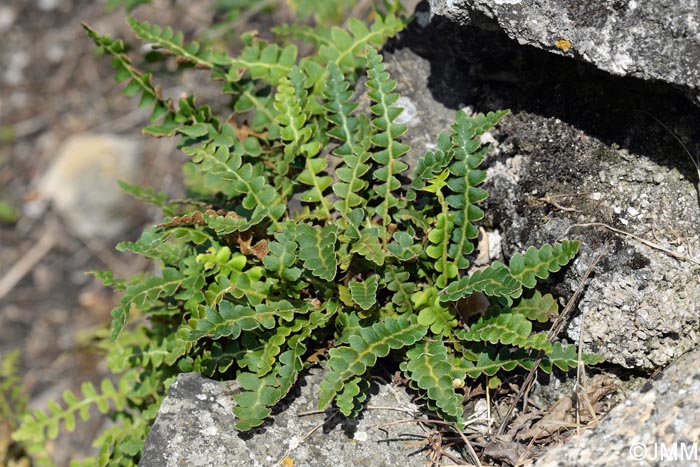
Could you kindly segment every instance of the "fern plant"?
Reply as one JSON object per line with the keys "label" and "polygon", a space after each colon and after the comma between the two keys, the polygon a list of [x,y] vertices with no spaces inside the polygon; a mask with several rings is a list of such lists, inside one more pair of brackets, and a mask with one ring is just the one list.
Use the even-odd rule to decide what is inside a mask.
{"label": "fern plant", "polygon": [[[487,152],[479,137],[506,115],[505,111],[470,117],[460,111],[450,132],[439,136],[437,148],[421,158],[409,184],[405,183],[408,146],[400,141],[407,128],[396,121],[402,110],[395,106],[398,96],[377,47],[403,27],[404,21],[388,14],[369,26],[350,20],[347,30],[333,28],[323,35],[308,27],[295,27],[295,37],[310,38],[316,52],[299,59],[294,43],[270,44],[246,34],[246,48],[236,57],[188,43],[170,29],[129,20],[136,35],[186,63],[209,70],[232,101],[232,115],[222,120],[190,97],[174,102],[163,98],[152,77],[139,71],[126,55],[123,43],[84,27],[100,49],[112,57],[117,80],[127,83],[125,95],[141,95],[141,105],[152,106],[152,124],[144,131],[159,136],[180,136],[179,147],[191,158],[188,165],[191,199],[179,205],[147,188],[123,184],[126,191],[162,209],[166,217],[134,242],[120,244],[118,248],[154,260],[162,272],[117,280],[108,270],[94,273],[122,294],[121,304],[113,310],[111,330],[103,335],[109,368],[120,376],[117,386],[105,381],[99,390],[84,384],[81,396],[66,392],[62,401],[25,417],[15,439],[38,442],[55,437],[60,425],[71,431],[77,415],[86,418],[89,405],[110,413],[117,423],[96,437],[102,453],[86,463],[125,465],[136,461],[164,394],[178,373],[195,371],[213,378],[235,379],[244,390],[234,396],[237,429],[246,430],[262,425],[319,353],[326,355],[327,374],[320,387],[319,408],[334,402],[344,415],[355,415],[362,408],[371,370],[380,358],[393,357],[412,386],[425,395],[428,405],[447,421],[463,424],[463,381],[532,367],[543,352],[542,371],[576,366],[576,348],[548,341],[541,325],[557,314],[554,297],[534,291],[536,284],[568,263],[577,254],[578,242],[569,241],[533,248],[480,270],[471,268],[470,260],[483,211],[477,206],[488,195],[480,186],[487,176],[479,168]],[[352,96],[353,79],[365,69],[370,113],[359,112]],[[468,298],[482,293],[490,302],[487,311],[470,318]]]}

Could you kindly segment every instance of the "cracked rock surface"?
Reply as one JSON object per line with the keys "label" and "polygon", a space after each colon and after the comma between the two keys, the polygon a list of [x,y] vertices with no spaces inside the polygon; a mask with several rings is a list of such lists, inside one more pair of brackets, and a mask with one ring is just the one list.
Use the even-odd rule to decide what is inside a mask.
{"label": "cracked rock surface", "polygon": [[648,382],[639,390],[630,395],[625,401],[612,409],[594,429],[573,438],[563,445],[549,450],[534,466],[539,467],[598,466],[640,467],[670,465],[697,467],[700,463],[697,452],[697,444],[700,437],[700,350],[696,350],[685,355],[667,369],[658,377]]}
{"label": "cracked rock surface", "polygon": [[180,374],[162,404],[155,424],[148,437],[139,467],[156,467],[181,465],[198,466],[258,467],[275,465],[280,461],[296,467],[319,467],[392,466],[421,467],[425,465],[425,456],[417,447],[408,447],[407,442],[419,441],[424,432],[416,423],[405,423],[387,427],[380,430],[377,426],[412,417],[411,412],[417,412],[405,390],[388,385],[372,386],[369,405],[378,408],[365,410],[358,420],[331,417],[331,410],[304,416],[299,413],[317,410],[318,385],[323,376],[321,370],[312,370],[301,377],[301,382],[276,414],[273,421],[249,433],[240,434],[233,428],[234,422],[232,395],[236,393],[237,387],[234,383],[213,381],[194,373]]}
{"label": "cracked rock surface", "polygon": [[430,0],[433,14],[446,17],[461,24],[468,24],[490,29],[499,28],[520,44],[529,45],[557,54],[575,58],[592,64],[602,70],[615,75],[662,81],[681,87],[694,96],[696,102],[700,105],[700,70],[697,65],[700,60],[700,3],[696,0],[667,0],[653,1],[631,0],[589,0],[561,2],[554,0]]}

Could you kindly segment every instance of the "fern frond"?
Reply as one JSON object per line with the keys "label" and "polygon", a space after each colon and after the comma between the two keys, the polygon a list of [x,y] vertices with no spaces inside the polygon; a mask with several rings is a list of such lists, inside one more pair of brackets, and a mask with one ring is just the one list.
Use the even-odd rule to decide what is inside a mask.
{"label": "fern frond", "polygon": [[175,33],[172,28],[168,27],[164,28],[156,24],[152,24],[147,21],[140,22],[133,18],[127,18],[127,22],[133,31],[140,39],[146,43],[155,44],[159,50],[164,50],[171,54],[176,56],[178,60],[190,63],[199,68],[212,69],[229,66],[232,61],[226,53],[216,53],[209,49],[201,49],[199,42],[192,42],[186,45],[184,43],[183,34],[180,32]]}
{"label": "fern frond", "polygon": [[234,399],[238,405],[233,412],[238,418],[235,426],[242,431],[261,425],[271,412],[271,408],[287,395],[296,381],[303,367],[302,357],[306,351],[305,340],[309,338],[317,328],[324,327],[337,312],[339,308],[338,304],[332,301],[327,301],[321,309],[312,312],[308,320],[303,320],[292,325],[296,329],[301,329],[300,333],[292,336],[287,343],[288,350],[281,354],[271,373],[262,378],[252,373],[242,373],[237,380],[243,386],[244,392],[237,394]]}
{"label": "fern frond", "polygon": [[456,227],[452,233],[452,244],[450,248],[450,255],[458,269],[468,269],[469,261],[466,256],[470,254],[474,248],[473,240],[478,236],[478,230],[474,222],[483,218],[484,212],[476,205],[487,198],[487,191],[477,187],[486,180],[486,173],[476,168],[482,163],[485,156],[485,148],[481,148],[480,137],[486,130],[494,126],[507,112],[491,112],[486,115],[480,114],[473,118],[468,117],[465,112],[458,112],[455,123],[452,127],[452,142],[454,153],[454,162],[450,165],[449,169],[453,176],[448,180],[447,184],[454,194],[446,197],[447,202],[455,211],[454,223]]}
{"label": "fern frond", "polygon": [[268,184],[261,172],[262,167],[258,165],[253,166],[249,163],[243,164],[240,153],[236,150],[232,151],[227,146],[218,146],[213,143],[200,146],[184,148],[185,152],[192,156],[193,161],[201,166],[201,170],[209,176],[215,176],[228,179],[229,195],[235,197],[243,195],[242,206],[246,209],[253,210],[252,218],[263,215],[269,218],[278,230],[280,226],[278,220],[284,212],[284,205],[277,203],[278,196],[275,188]]}
{"label": "fern frond", "polygon": [[[408,168],[407,164],[398,159],[410,150],[407,145],[399,142],[398,138],[406,132],[407,127],[393,122],[402,112],[401,108],[392,106],[398,99],[398,94],[392,92],[396,86],[396,82],[391,80],[383,62],[382,56],[375,49],[369,48],[367,58],[367,66],[368,80],[366,84],[369,89],[368,95],[374,104],[370,108],[372,113],[376,116],[372,121],[372,126],[378,131],[370,139],[373,144],[382,149],[372,154],[372,158],[379,164],[379,168],[373,172],[373,176],[380,182],[374,189],[381,201],[375,210],[382,220],[385,228],[392,222],[390,212],[394,209],[401,206],[402,202],[393,193],[400,188],[401,184],[396,176]],[[384,233],[384,244],[387,244],[388,236]]]}
{"label": "fern frond", "polygon": [[318,203],[319,217],[322,219],[330,219],[331,215],[331,206],[324,192],[330,187],[333,182],[332,177],[328,175],[320,175],[326,172],[328,161],[325,157],[315,157],[311,156],[306,158],[304,170],[298,175],[297,179],[300,183],[311,187],[300,195],[301,201],[309,203]]}
{"label": "fern frond", "polygon": [[441,293],[440,300],[445,301],[456,301],[462,298],[467,297],[478,291],[483,292],[487,295],[492,296],[516,296],[520,294],[522,290],[520,281],[512,275],[509,269],[503,263],[496,261],[487,268],[482,270],[477,270],[470,275],[462,277],[459,281],[454,281],[445,289]]}
{"label": "fern frond", "polygon": [[297,59],[297,49],[294,44],[283,48],[275,44],[268,44],[261,40],[256,40],[244,48],[240,56],[232,60],[226,76],[226,80],[233,83],[241,81],[247,73],[252,80],[257,80],[276,86],[281,79],[288,76]]}
{"label": "fern frond", "polygon": [[323,228],[309,226],[305,224],[301,224],[296,227],[296,237],[295,239],[299,246],[299,251],[298,256],[304,263],[304,267],[309,270],[315,276],[327,281],[332,281],[336,274],[337,270],[337,259],[335,253],[335,245],[337,237],[337,231],[335,226],[331,224]]}
{"label": "fern frond", "polygon": [[295,266],[297,254],[297,244],[288,233],[278,233],[275,237],[276,241],[268,243],[269,252],[262,261],[266,269],[272,272],[281,279],[291,282],[295,281],[300,277],[302,270]]}
{"label": "fern frond", "polygon": [[351,209],[357,206],[364,207],[368,202],[363,196],[363,191],[368,187],[368,182],[362,178],[372,168],[368,162],[371,156],[368,150],[368,142],[364,137],[367,132],[367,117],[352,117],[351,113],[356,109],[357,103],[349,102],[352,95],[349,85],[336,65],[332,62],[328,67],[328,79],[324,95],[327,100],[324,105],[327,111],[326,118],[333,127],[328,131],[328,135],[341,141],[341,145],[334,150],[334,154],[343,158],[343,163],[335,170],[340,182],[333,185],[333,191],[341,198],[335,203],[335,207],[343,217],[347,218]]}
{"label": "fern frond", "polygon": [[[552,273],[559,271],[561,267],[569,263],[573,257],[577,254],[579,246],[579,241],[566,241],[552,245],[544,245],[539,250],[534,247],[529,247],[525,254],[514,254],[509,263],[511,274],[526,288],[530,289],[535,287],[537,279],[546,279]],[[516,299],[519,293],[512,296]]]}
{"label": "fern frond", "polygon": [[249,331],[260,328],[267,329],[272,329],[278,320],[290,321],[295,313],[301,311],[286,301],[277,302],[272,305],[260,304],[253,308],[242,305],[236,305],[226,300],[222,300],[217,309],[207,307],[202,318],[190,318],[188,325],[190,329],[188,339],[193,342],[206,337],[217,339],[224,337],[235,339],[244,331]]}
{"label": "fern frond", "polygon": [[410,281],[410,273],[407,271],[402,271],[397,268],[387,268],[384,279],[387,284],[386,288],[393,292],[392,301],[397,307],[397,311],[401,313],[410,311],[413,309],[411,297],[415,290],[416,284]]}
{"label": "fern frond", "polygon": [[417,323],[414,317],[401,316],[396,318],[388,317],[383,321],[375,324],[370,328],[362,328],[359,333],[348,338],[348,346],[332,348],[329,352],[330,358],[327,363],[329,371],[325,379],[320,383],[319,407],[323,408],[342,390],[346,382],[352,378],[364,374],[368,367],[373,366],[378,358],[388,355],[389,351],[412,345],[423,337],[427,331],[427,328]]}
{"label": "fern frond", "polygon": [[379,15],[369,29],[361,20],[351,18],[347,24],[349,32],[337,27],[331,28],[330,33],[330,43],[322,44],[319,49],[319,57],[326,63],[335,62],[345,73],[352,72],[363,65],[360,55],[368,48],[380,47],[389,38],[401,31],[405,26],[405,22],[393,15],[387,15],[384,19]]}
{"label": "fern frond", "polygon": [[454,391],[451,361],[453,359],[448,353],[447,347],[440,341],[422,341],[409,350],[406,355],[408,360],[405,365],[409,378],[415,381],[420,388],[426,391],[428,398],[432,400],[449,421],[461,421],[463,410],[462,397]]}
{"label": "fern frond", "polygon": [[49,403],[48,412],[38,409],[24,416],[17,431],[13,433],[14,440],[21,441],[38,442],[48,439],[54,439],[59,435],[60,424],[64,425],[66,430],[70,432],[74,431],[76,422],[76,414],[85,422],[90,418],[89,409],[94,406],[102,413],[106,415],[112,406],[119,411],[123,410],[127,405],[131,387],[135,379],[135,372],[129,372],[120,379],[117,389],[108,379],[102,380],[99,393],[91,383],[87,382],[82,384],[81,389],[82,397],[78,397],[70,391],[66,390],[63,394],[63,406],[52,399]]}
{"label": "fern frond", "polygon": [[521,314],[531,321],[537,321],[543,323],[553,320],[558,315],[558,306],[554,298],[551,294],[542,295],[539,291],[535,291],[531,298],[522,298],[518,304],[512,308],[512,312]]}
{"label": "fern frond", "polygon": [[167,202],[167,195],[163,193],[155,193],[152,187],[145,187],[125,182],[120,180],[118,183],[119,187],[126,193],[133,197],[142,201],[150,205],[155,206],[161,209],[164,215],[171,216],[175,214],[177,208],[177,204]]}
{"label": "fern frond", "polygon": [[412,235],[407,232],[398,231],[393,234],[394,242],[387,245],[387,249],[390,254],[401,261],[407,262],[412,261],[418,258],[422,251],[421,243],[415,243],[413,235]]}
{"label": "fern frond", "polygon": [[401,31],[407,23],[395,15],[391,14],[384,17],[378,16],[369,28],[360,20],[353,18],[349,19],[347,25],[347,31],[339,27],[327,28],[298,25],[286,25],[277,27],[272,30],[278,35],[297,38],[317,47],[319,57],[324,64],[335,63],[345,74],[354,72],[363,65],[362,56],[367,47],[379,48],[386,40]]}
{"label": "fern frond", "polygon": [[22,381],[19,375],[18,362],[20,355],[20,350],[13,350],[0,357],[0,419],[5,421],[10,430],[15,430],[19,415],[25,412],[28,400],[28,396],[25,392]]}
{"label": "fern frond", "polygon": [[139,107],[153,106],[149,120],[154,121],[166,116],[165,126],[175,127],[175,121],[176,113],[171,99],[164,99],[159,88],[153,85],[151,75],[142,73],[133,66],[131,61],[126,54],[126,47],[122,41],[113,39],[106,35],[100,35],[85,23],[81,23],[83,27],[98,47],[113,58],[112,65],[116,70],[115,77],[116,82],[129,81],[123,93],[128,96],[132,96],[141,93]]}
{"label": "fern frond", "polygon": [[111,324],[112,332],[112,341],[117,338],[126,322],[128,314],[132,306],[136,306],[139,310],[147,310],[155,306],[161,297],[174,295],[177,290],[182,286],[187,277],[175,268],[165,268],[162,272],[162,277],[151,276],[145,279],[137,280],[126,286],[123,296],[120,301],[120,305],[112,310],[111,314],[113,319]]}
{"label": "fern frond", "polygon": [[[565,345],[559,342],[554,342],[552,346],[552,351],[540,362],[540,367],[545,373],[550,374],[555,366],[563,371],[567,371],[578,366],[579,363],[577,346],[571,344]],[[603,358],[599,355],[593,354],[582,354],[581,359],[581,363],[588,365],[594,365],[602,362]]]}
{"label": "fern frond", "polygon": [[532,369],[536,357],[530,352],[520,349],[513,351],[505,347],[498,350],[495,346],[486,345],[486,349],[478,353],[474,362],[463,359],[459,361],[462,370],[471,378],[475,379],[484,374],[488,376],[493,376],[500,371],[511,371],[519,366],[527,370]]}
{"label": "fern frond", "polygon": [[354,377],[347,381],[342,390],[336,395],[336,403],[341,413],[348,417],[356,417],[362,408],[362,405],[368,397],[368,391],[370,386],[370,382],[367,377]]}
{"label": "fern frond", "polygon": [[351,102],[353,92],[350,88],[350,84],[345,78],[338,67],[335,63],[330,63],[327,68],[328,75],[323,96],[327,99],[323,106],[326,110],[326,119],[334,126],[328,131],[328,135],[333,137],[341,141],[342,145],[334,149],[333,153],[341,157],[352,154],[352,148],[356,142],[354,137],[358,124],[358,118],[351,115],[358,106],[358,102]]}
{"label": "fern frond", "polygon": [[[281,178],[285,176],[294,157],[301,155],[301,147],[311,139],[312,135],[312,127],[306,125],[308,116],[302,110],[302,105],[301,98],[306,96],[305,90],[303,96],[297,96],[297,93],[289,78],[285,76],[279,82],[275,99],[274,107],[278,113],[275,119],[280,127],[280,134],[281,138],[285,143],[283,159],[277,168],[277,175]],[[299,72],[299,67],[292,68]]]}
{"label": "fern frond", "polygon": [[415,172],[412,176],[411,186],[407,193],[406,197],[408,201],[414,201],[417,196],[417,192],[425,187],[426,182],[445,170],[450,164],[453,158],[452,143],[449,135],[442,133],[438,136],[437,151],[427,151],[425,155],[418,159],[417,166]]}
{"label": "fern frond", "polygon": [[429,286],[422,290],[414,293],[411,298],[414,310],[420,310],[418,317],[418,323],[429,328],[435,335],[444,335],[448,337],[452,335],[452,331],[458,324],[454,310],[441,305],[438,295],[438,291],[435,287]]}
{"label": "fern frond", "polygon": [[351,281],[348,285],[352,300],[364,310],[368,310],[376,304],[377,300],[377,296],[376,296],[379,283],[379,277],[377,274],[373,274],[363,281]]}
{"label": "fern frond", "polygon": [[378,266],[383,266],[385,261],[385,253],[380,242],[380,229],[374,227],[370,228],[365,228],[359,231],[359,238],[352,243],[351,252],[356,253],[377,265]]}
{"label": "fern frond", "polygon": [[449,240],[450,234],[454,227],[453,215],[446,212],[441,212],[436,218],[433,229],[428,233],[428,242],[431,244],[426,247],[425,251],[428,256],[434,260],[433,267],[439,274],[436,283],[437,287],[441,288],[445,287],[449,280],[457,276],[459,271],[455,264],[449,261],[449,251],[450,247]]}
{"label": "fern frond", "polygon": [[532,324],[523,314],[500,312],[481,317],[472,325],[468,331],[460,330],[455,332],[456,336],[462,340],[480,342],[500,343],[506,345],[513,345],[521,348],[542,350],[548,352],[552,350],[546,333],[538,333],[532,334]]}

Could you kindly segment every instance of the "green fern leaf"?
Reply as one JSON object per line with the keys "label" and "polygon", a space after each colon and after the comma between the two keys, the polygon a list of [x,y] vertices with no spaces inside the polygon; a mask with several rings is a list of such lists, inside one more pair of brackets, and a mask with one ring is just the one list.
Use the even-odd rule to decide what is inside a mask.
{"label": "green fern leaf", "polygon": [[28,413],[23,416],[19,429],[13,433],[13,438],[18,441],[42,442],[47,439],[55,439],[59,433],[59,427],[62,422],[68,431],[73,431],[75,427],[75,417],[77,413],[84,422],[89,418],[89,409],[94,406],[102,413],[106,414],[112,406],[119,411],[124,410],[131,387],[136,378],[136,373],[132,371],[123,375],[119,382],[119,389],[115,388],[111,381],[106,379],[102,381],[99,394],[92,383],[86,382],[81,387],[82,397],[78,398],[71,391],[65,391],[63,395],[64,402],[63,406],[54,400],[49,401],[48,412],[40,409]]}
{"label": "green fern leaf", "polygon": [[181,272],[173,268],[165,268],[162,273],[162,277],[158,277],[152,276],[145,279],[135,281],[128,285],[125,290],[119,306],[112,310],[112,340],[114,341],[118,336],[126,322],[129,311],[132,305],[144,311],[158,302],[161,296],[171,296],[182,286],[186,278]]}
{"label": "green fern leaf", "polygon": [[120,180],[118,183],[120,188],[129,195],[150,205],[160,208],[166,216],[171,216],[175,214],[177,206],[177,204],[167,202],[167,195],[163,193],[155,193],[153,188],[130,184]]}
{"label": "green fern leaf", "polygon": [[300,195],[301,201],[311,203],[319,203],[320,214],[320,218],[328,220],[331,216],[331,206],[324,193],[333,183],[332,177],[325,175],[318,175],[326,171],[328,160],[324,157],[307,157],[305,163],[305,169],[298,175],[297,180],[302,184],[312,187]]}
{"label": "green fern leaf", "polygon": [[456,301],[462,298],[470,296],[475,292],[480,291],[490,296],[518,296],[521,292],[521,283],[511,273],[508,268],[502,263],[497,261],[485,269],[476,271],[469,276],[465,276],[458,281],[450,283],[440,296],[440,300],[445,301]]}
{"label": "green fern leaf", "polygon": [[442,306],[438,297],[438,290],[434,287],[426,287],[425,289],[414,293],[411,298],[415,310],[420,310],[418,317],[418,323],[427,327],[436,335],[444,335],[449,336],[452,334],[451,330],[455,328],[458,323],[453,309]]}
{"label": "green fern leaf", "polygon": [[[296,156],[301,155],[301,147],[312,138],[312,127],[307,125],[308,116],[302,110],[302,99],[306,99],[306,90],[301,90],[299,95],[287,76],[279,80],[274,106],[278,113],[275,120],[280,127],[280,136],[285,143],[283,160],[276,167],[278,177],[282,178],[287,174],[290,164]],[[294,66],[290,72],[301,73],[299,67]]]}
{"label": "green fern leaf", "polygon": [[508,111],[492,113],[486,115],[480,114],[473,118],[468,117],[464,112],[458,112],[455,123],[452,127],[452,142],[454,153],[454,161],[450,166],[450,171],[453,176],[448,181],[448,186],[455,194],[446,197],[448,204],[456,210],[454,219],[455,228],[452,234],[452,244],[450,250],[450,255],[459,269],[465,269],[469,267],[469,262],[466,256],[472,252],[474,247],[473,241],[478,235],[478,230],[474,222],[483,219],[484,212],[476,205],[487,198],[487,191],[477,187],[486,179],[486,173],[476,168],[482,163],[485,156],[485,148],[481,148],[479,137],[487,130],[494,126]]}
{"label": "green fern leaf", "polygon": [[200,44],[196,42],[184,45],[183,35],[179,32],[175,33],[170,27],[162,28],[158,25],[154,24],[153,25],[146,21],[140,22],[132,18],[127,18],[127,22],[136,35],[146,43],[154,44],[158,46],[158,50],[164,50],[178,57],[179,60],[190,63],[199,68],[214,69],[220,66],[230,65],[231,60],[227,54],[222,53],[216,54],[208,49],[200,50]]}
{"label": "green fern leaf", "polygon": [[236,380],[241,386],[244,391],[235,395],[233,398],[237,405],[233,410],[234,414],[237,418],[236,423],[236,428],[240,430],[245,431],[260,425],[271,413],[271,408],[280,397],[280,391],[277,387],[275,374],[270,374],[264,378],[259,378],[255,373],[241,373]]}
{"label": "green fern leaf", "polygon": [[223,299],[217,309],[206,307],[203,318],[192,318],[188,323],[190,328],[188,339],[193,342],[206,337],[217,339],[225,336],[235,340],[244,331],[248,331],[259,328],[270,329],[274,327],[277,319],[290,320],[296,309],[288,302],[283,301],[277,303],[273,306],[261,304],[253,308],[241,305],[236,305]]}
{"label": "green fern leaf", "polygon": [[225,79],[230,82],[238,82],[242,80],[246,74],[253,80],[257,80],[276,86],[281,79],[288,76],[297,59],[297,49],[295,45],[290,45],[283,48],[275,44],[267,44],[261,40],[256,40],[255,42],[245,47],[240,56],[232,60]]}
{"label": "green fern leaf", "polygon": [[528,369],[532,368],[533,360],[531,354],[520,349],[518,352],[514,352],[507,348],[502,348],[498,350],[490,345],[485,350],[479,353],[474,364],[464,359],[460,361],[461,369],[471,378],[475,379],[484,374],[488,376],[493,376],[499,371],[511,371],[518,366]]}
{"label": "green fern leaf", "polygon": [[531,298],[523,298],[516,306],[512,308],[512,313],[518,313],[525,316],[528,320],[544,323],[553,320],[558,314],[558,306],[554,298],[551,294],[542,295],[539,291],[535,291]]}
{"label": "green fern leaf", "polygon": [[420,256],[422,249],[421,245],[418,243],[414,243],[414,239],[412,235],[406,232],[400,231],[396,231],[393,236],[394,242],[387,245],[387,249],[391,255],[397,258],[401,261],[411,261],[416,259]]}
{"label": "green fern leaf", "polygon": [[[579,361],[578,356],[578,350],[576,346],[571,344],[567,345],[563,345],[559,342],[555,342],[552,347],[552,351],[540,362],[540,367],[545,373],[550,374],[555,366],[563,371],[567,371],[578,366]],[[593,354],[582,354],[581,362],[586,365],[594,365],[602,362],[603,358],[599,355]]]}
{"label": "green fern leaf", "polygon": [[362,328],[359,333],[348,338],[348,346],[332,348],[329,352],[330,358],[327,363],[329,371],[324,380],[320,383],[319,407],[323,408],[342,390],[346,382],[352,378],[364,374],[367,369],[375,364],[377,359],[386,356],[389,351],[412,345],[423,337],[427,331],[425,327],[417,323],[414,317],[401,316],[396,318],[388,317],[383,321],[375,324],[370,328]]}
{"label": "green fern leaf", "polygon": [[500,343],[524,348],[542,350],[546,352],[551,351],[551,345],[548,340],[546,333],[540,333],[532,334],[532,324],[523,314],[513,313],[500,312],[500,313],[493,314],[481,317],[476,323],[472,324],[468,331],[462,330],[456,331],[457,337],[463,340],[481,342],[489,342],[493,344]]}
{"label": "green fern leaf", "polygon": [[408,201],[414,201],[417,196],[417,192],[421,190],[425,187],[426,182],[445,170],[451,162],[453,157],[452,143],[449,135],[442,133],[438,136],[437,149],[435,152],[431,151],[427,151],[425,155],[418,159],[416,170],[412,177],[413,179],[409,190],[406,196]]}
{"label": "green fern leaf", "polygon": [[402,30],[407,23],[402,19],[391,14],[384,17],[378,15],[373,23],[369,28],[360,20],[352,18],[348,21],[348,32],[338,27],[331,28],[294,25],[286,25],[277,27],[273,29],[275,33],[281,36],[292,36],[300,39],[319,48],[319,57],[324,64],[334,63],[345,73],[352,73],[363,65],[362,55],[368,46],[381,47],[388,38],[393,36]]}
{"label": "green fern leaf", "polygon": [[326,110],[326,118],[332,126],[327,134],[343,143],[332,152],[336,155],[343,158],[343,164],[336,169],[336,173],[340,181],[333,186],[333,190],[341,199],[335,203],[335,207],[345,218],[353,207],[360,206],[364,207],[367,202],[362,195],[369,183],[362,178],[369,170],[370,166],[367,162],[370,157],[367,144],[362,144],[362,139],[358,140],[356,133],[366,127],[367,118],[357,118],[350,116],[358,104],[351,102],[352,92],[349,88],[349,84],[344,78],[336,64],[332,63],[328,65],[328,79],[324,93],[327,100],[324,106]]}
{"label": "green fern leaf", "polygon": [[234,410],[234,414],[239,418],[235,426],[240,430],[246,430],[261,425],[271,412],[271,408],[287,395],[296,381],[303,367],[302,357],[306,351],[305,340],[309,338],[317,327],[324,327],[339,309],[337,303],[330,301],[324,304],[322,309],[314,311],[304,324],[296,323],[294,327],[300,327],[302,332],[291,337],[288,342],[289,349],[281,354],[272,372],[263,378],[259,378],[253,373],[242,373],[238,379],[245,391],[233,397],[238,405]]}
{"label": "green fern leaf", "polygon": [[[537,278],[546,279],[550,273],[556,272],[560,270],[562,266],[568,264],[578,251],[579,241],[565,241],[561,243],[557,243],[553,245],[545,245],[539,249],[531,246],[524,255],[518,253],[512,257],[509,263],[511,274],[520,281],[523,287],[530,289],[535,287]],[[521,293],[512,294],[515,299]]]}
{"label": "green fern leaf", "polygon": [[458,269],[456,265],[449,261],[449,257],[448,253],[450,246],[449,241],[450,233],[454,227],[453,216],[444,212],[437,215],[433,228],[428,235],[428,240],[430,245],[426,247],[426,254],[431,258],[436,260],[433,264],[433,268],[440,274],[436,281],[437,287],[444,288],[449,280],[458,275]]}
{"label": "green fern leaf", "polygon": [[326,110],[326,119],[334,126],[328,131],[328,135],[340,140],[343,144],[335,149],[333,153],[341,157],[352,154],[352,147],[356,143],[354,134],[358,126],[358,119],[351,115],[357,107],[359,103],[350,101],[354,92],[350,89],[350,84],[345,78],[338,67],[335,63],[330,63],[327,68],[328,77],[323,95],[327,99],[323,106]]}
{"label": "green fern leaf", "polygon": [[348,285],[351,294],[352,300],[364,310],[368,310],[376,304],[377,296],[376,297],[379,281],[379,277],[377,274],[373,274],[363,281],[351,281]]}
{"label": "green fern leaf", "polygon": [[440,341],[428,342],[424,341],[419,343],[406,353],[408,360],[406,366],[410,378],[416,382],[420,388],[426,391],[427,395],[437,406],[449,421],[460,421],[463,413],[462,398],[454,391],[451,361],[447,347]]}
{"label": "green fern leaf", "polygon": [[387,269],[385,275],[384,280],[387,284],[387,289],[393,292],[392,301],[397,307],[397,311],[402,312],[412,311],[413,309],[411,297],[415,290],[416,284],[410,281],[410,273],[407,271],[400,271],[400,269],[391,267]]}
{"label": "green fern leaf", "polygon": [[115,40],[108,36],[99,34],[83,22],[83,27],[99,48],[113,57],[112,65],[116,69],[115,80],[119,82],[128,81],[127,87],[123,91],[125,95],[131,96],[141,93],[140,107],[153,106],[150,117],[151,122],[166,117],[166,121],[163,125],[174,128],[176,115],[171,99],[165,100],[162,96],[159,89],[152,84],[152,76],[148,74],[143,74],[134,67],[126,54],[126,47],[122,40]]}
{"label": "green fern leaf", "polygon": [[271,219],[276,228],[280,228],[278,220],[285,210],[284,205],[277,203],[278,198],[276,190],[268,184],[264,176],[260,173],[260,165],[242,164],[241,155],[237,150],[230,151],[228,147],[211,144],[201,146],[184,148],[185,152],[191,155],[195,163],[200,164],[202,171],[210,176],[229,179],[229,195],[233,197],[244,195],[242,206],[247,209],[253,210],[253,218],[264,215]]}
{"label": "green fern leaf", "polygon": [[365,228],[360,231],[360,236],[356,241],[352,243],[351,252],[356,253],[379,266],[383,266],[385,259],[385,253],[380,243],[380,230],[377,228]]}
{"label": "green fern leaf", "polygon": [[294,266],[296,262],[297,243],[293,241],[289,235],[285,233],[278,233],[275,237],[276,241],[268,242],[268,254],[262,259],[266,269],[274,273],[279,278],[290,282],[294,282],[300,277],[302,270]]}
{"label": "green fern leaf", "polygon": [[347,381],[342,391],[339,392],[336,397],[336,403],[341,413],[348,417],[353,418],[357,416],[362,408],[362,405],[368,397],[370,383],[366,377],[354,377]]}
{"label": "green fern leaf", "polygon": [[336,274],[337,270],[337,261],[335,253],[335,245],[337,237],[337,231],[335,226],[331,225],[321,228],[301,224],[296,227],[296,240],[299,245],[299,257],[304,263],[304,267],[309,270],[315,276],[327,281],[332,281]]}
{"label": "green fern leaf", "polygon": [[352,72],[362,65],[361,55],[367,48],[380,47],[390,37],[402,30],[405,26],[404,21],[393,15],[387,15],[384,19],[379,15],[369,30],[359,19],[351,18],[348,22],[349,33],[337,27],[332,28],[330,32],[330,41],[320,46],[319,51],[319,57],[327,63],[334,62],[345,72]]}
{"label": "green fern leaf", "polygon": [[[381,166],[373,172],[373,176],[381,183],[375,187],[375,191],[381,201],[376,209],[386,228],[391,222],[390,211],[404,204],[392,193],[400,188],[401,184],[396,176],[408,168],[407,164],[398,159],[410,150],[407,145],[398,142],[398,138],[406,132],[407,127],[393,122],[402,111],[400,107],[391,107],[398,99],[398,94],[392,92],[396,86],[396,82],[391,80],[383,62],[382,56],[374,49],[369,48],[367,58],[367,69],[368,77],[367,86],[369,90],[368,95],[374,104],[370,108],[371,112],[377,117],[372,120],[372,125],[378,132],[371,139],[371,143],[382,149],[372,154],[372,158]],[[385,245],[387,239],[385,234]]]}

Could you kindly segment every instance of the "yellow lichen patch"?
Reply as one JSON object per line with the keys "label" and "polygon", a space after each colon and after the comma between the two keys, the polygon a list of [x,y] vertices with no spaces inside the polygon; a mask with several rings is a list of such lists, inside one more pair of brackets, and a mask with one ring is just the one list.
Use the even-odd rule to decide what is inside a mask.
{"label": "yellow lichen patch", "polygon": [[567,39],[562,38],[554,42],[554,45],[558,48],[564,52],[567,52],[571,47],[571,41]]}
{"label": "yellow lichen patch", "polygon": [[280,463],[281,466],[284,467],[293,467],[294,465],[294,460],[287,456],[285,456]]}

